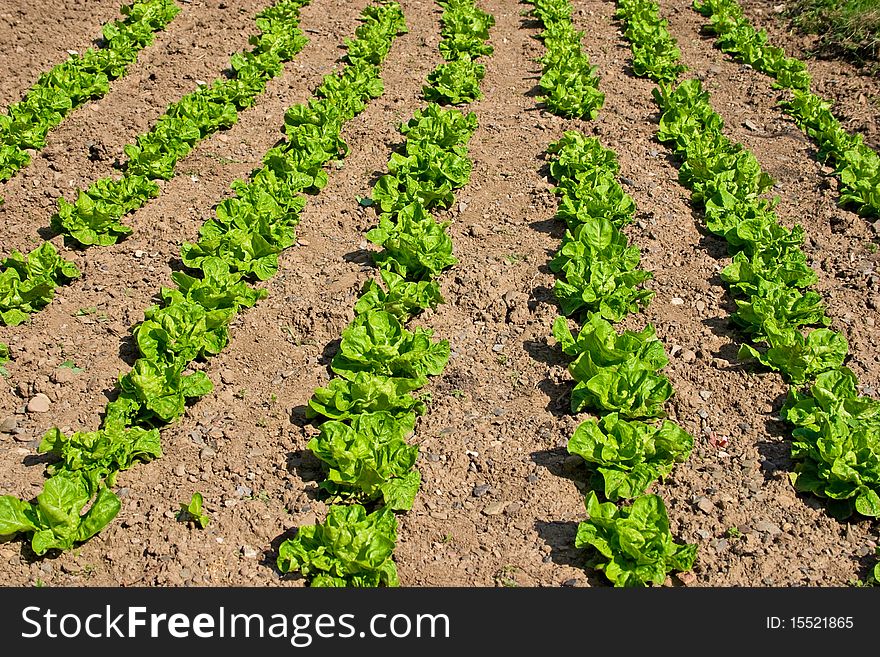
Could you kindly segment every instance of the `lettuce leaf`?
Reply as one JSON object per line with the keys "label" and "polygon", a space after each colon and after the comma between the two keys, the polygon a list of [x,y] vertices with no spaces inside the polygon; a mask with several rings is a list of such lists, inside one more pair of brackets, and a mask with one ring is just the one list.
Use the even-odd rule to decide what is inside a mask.
{"label": "lettuce leaf", "polygon": [[325,421],[320,428],[320,434],[309,442],[308,448],[328,466],[328,478],[319,485],[330,494],[351,497],[363,503],[380,499],[392,510],[410,510],[419,487],[420,475],[413,468],[418,456],[418,447],[406,444],[406,436],[412,432],[416,416],[412,413],[396,418],[388,412],[362,413],[353,418],[350,425],[337,421]]}
{"label": "lettuce leaf", "polygon": [[693,437],[674,423],[667,420],[658,425],[622,419],[618,413],[609,413],[600,420],[587,420],[578,427],[568,443],[568,453],[580,455],[587,462],[588,467],[598,473],[603,481],[605,497],[611,501],[639,497],[657,478],[665,478],[672,470],[675,463],[686,461],[693,447]]}
{"label": "lettuce leaf", "polygon": [[397,540],[397,521],[388,506],[368,514],[362,505],[355,504],[348,506],[331,505],[324,524],[300,527],[296,536],[283,542],[279,548],[277,567],[283,574],[299,570],[312,587],[395,587],[400,585],[395,564],[391,557]]}
{"label": "lettuce leaf", "polygon": [[690,571],[695,560],[697,548],[695,544],[676,544],[672,538],[665,506],[661,498],[655,495],[644,495],[634,500],[631,506],[618,507],[612,502],[600,503],[595,493],[591,491],[586,498],[585,504],[589,519],[579,524],[575,544],[579,548],[591,548],[597,552],[597,566],[616,587],[632,587],[663,584],[669,571]]}

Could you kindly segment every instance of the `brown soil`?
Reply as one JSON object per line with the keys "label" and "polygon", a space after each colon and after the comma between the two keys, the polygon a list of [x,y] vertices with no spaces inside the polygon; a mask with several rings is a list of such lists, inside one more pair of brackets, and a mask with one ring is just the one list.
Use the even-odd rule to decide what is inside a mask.
{"label": "brown soil", "polygon": [[[624,185],[640,209],[629,238],[640,247],[657,296],[645,313],[624,321],[626,329],[652,323],[673,356],[666,371],[676,392],[668,412],[698,439],[692,458],[653,490],[665,497],[676,538],[700,544],[695,571],[669,581],[690,586],[831,586],[864,577],[878,539],[876,522],[834,522],[814,498],[795,493],[789,483],[789,435],[776,416],[786,390],[779,376],[742,367],[735,356],[741,337],[727,322],[732,303],[716,275],[727,262],[726,246],[702,231],[666,149],[653,139],[657,116],[649,83],[628,74],[629,52],[613,19],[614,2],[580,1],[574,18],[600,76],[607,101],[597,122],[564,121],[541,110],[532,92],[539,76],[537,26],[521,16],[526,6],[506,0],[480,2],[496,19],[482,100],[472,105],[481,123],[471,143],[473,178],[447,214],[459,263],[441,279],[447,303],[417,320],[451,342],[453,355],[445,372],[431,383],[429,412],[415,427],[424,485],[412,512],[402,515],[396,559],[404,586],[474,585],[569,586],[605,585],[572,544],[578,521],[583,519],[584,468],[564,450],[568,438],[582,419],[567,413],[571,380],[549,334],[556,313],[547,263],[562,238],[543,152],[565,129],[580,128],[619,154]],[[165,457],[120,475],[121,514],[100,536],[59,557],[37,559],[20,539],[0,545],[0,577],[10,585],[303,585],[298,578],[282,579],[273,566],[275,547],[298,526],[323,520],[326,505],[315,497],[318,463],[304,448],[315,429],[304,421],[303,408],[313,389],[329,380],[327,365],[363,281],[374,275],[363,235],[374,223],[374,212],[357,206],[401,139],[395,127],[418,109],[423,78],[438,61],[439,9],[428,0],[402,2],[411,32],[397,40],[382,70],[386,92],[343,131],[352,152],[304,212],[297,246],[284,254],[279,275],[266,284],[270,297],[235,320],[230,347],[203,367],[217,388],[163,433]],[[44,462],[34,450],[46,428],[95,429],[115,377],[131,363],[130,329],[167,278],[181,241],[193,239],[213,207],[279,137],[285,106],[304,100],[332,65],[366,1],[314,0],[302,13],[310,44],[231,130],[204,141],[183,163],[160,197],[128,219],[135,233],[120,245],[73,254],[85,274],[27,326],[0,329],[13,354],[8,385],[0,387],[0,418],[15,417],[15,434],[0,434],[0,493],[31,497],[40,489]],[[874,346],[880,301],[872,225],[835,205],[835,179],[812,159],[813,147],[775,106],[777,95],[765,76],[732,63],[698,33],[702,19],[682,0],[662,3],[691,71],[704,78],[731,136],[746,143],[777,181],[782,221],[802,223],[834,324],[851,341],[852,367],[870,390],[880,385],[880,365]],[[58,195],[110,172],[121,147],[199,79],[213,79],[252,30],[251,18],[262,2],[192,2],[104,99],[73,114],[51,137],[49,148],[0,192],[7,200],[0,227],[3,251],[35,244]],[[8,68],[32,66],[31,74],[13,78],[20,90],[58,55],[56,40],[28,41],[41,19],[7,27],[29,50],[0,60],[0,78]],[[175,521],[176,510],[196,491],[203,493],[211,522],[203,531]],[[65,39],[85,41],[105,15],[89,20],[69,2],[53,13],[74,12]],[[23,407],[39,391],[53,400],[48,414],[28,414]],[[852,109],[855,127],[877,121],[867,106]],[[833,75],[874,87],[852,69],[842,66]],[[87,143],[101,142],[108,157],[90,162]],[[68,358],[85,370],[70,377],[58,367]],[[820,90],[826,68],[814,72]]]}

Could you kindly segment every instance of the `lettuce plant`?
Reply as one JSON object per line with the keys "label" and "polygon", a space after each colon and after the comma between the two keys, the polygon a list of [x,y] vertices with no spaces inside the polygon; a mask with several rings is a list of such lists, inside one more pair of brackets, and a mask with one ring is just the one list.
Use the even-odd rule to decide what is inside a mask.
{"label": "lettuce plant", "polygon": [[392,557],[397,538],[397,520],[388,506],[368,514],[362,505],[330,505],[324,524],[300,527],[295,537],[280,544],[276,567],[283,573],[300,571],[312,587],[396,587],[399,583],[396,567]]}
{"label": "lettuce plant", "polygon": [[600,503],[595,493],[591,491],[585,501],[586,508],[589,519],[579,524],[575,545],[579,548],[592,548],[597,553],[596,566],[617,587],[635,587],[649,584],[662,585],[670,571],[690,571],[694,562],[697,548],[695,544],[678,544],[673,541],[665,506],[661,498],[655,495],[644,495],[635,499],[631,506],[619,507],[610,502]]}

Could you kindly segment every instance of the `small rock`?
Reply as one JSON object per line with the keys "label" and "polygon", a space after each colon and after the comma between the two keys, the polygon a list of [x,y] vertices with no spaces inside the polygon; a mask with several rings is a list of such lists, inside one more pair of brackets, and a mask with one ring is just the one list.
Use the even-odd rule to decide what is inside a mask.
{"label": "small rock", "polygon": [[715,507],[714,503],[708,498],[704,496],[700,496],[695,499],[694,503],[697,508],[707,514],[710,514],[714,511]]}
{"label": "small rock", "polygon": [[504,511],[506,504],[504,501],[497,501],[489,504],[484,508],[482,512],[484,515],[491,516],[499,515]]}
{"label": "small rock", "polygon": [[244,558],[251,559],[256,559],[259,553],[257,549],[251,546],[247,545],[242,545],[240,549],[241,553]]}
{"label": "small rock", "polygon": [[221,381],[227,385],[234,383],[235,379],[235,373],[230,370],[223,370],[220,374]]}
{"label": "small rock", "polygon": [[51,402],[47,396],[42,393],[38,393],[27,403],[27,411],[33,413],[44,413],[48,412],[51,406]]}
{"label": "small rock", "polygon": [[696,359],[696,353],[692,350],[688,349],[683,352],[681,357],[684,363],[693,363]]}
{"label": "small rock", "polygon": [[0,432],[5,433],[13,433],[17,426],[17,418],[11,415],[0,420]]}
{"label": "small rock", "polygon": [[478,498],[486,494],[490,490],[490,486],[487,484],[482,484],[480,485],[476,485],[472,490],[472,496]]}
{"label": "small rock", "polygon": [[701,312],[705,310],[706,306],[705,302],[701,300],[699,300],[695,303],[695,307],[698,312]]}
{"label": "small rock", "polygon": [[174,474],[179,477],[182,477],[186,475],[186,471],[184,463],[180,463],[175,466],[174,470]]}
{"label": "small rock", "polygon": [[577,587],[580,585],[580,581],[576,578],[572,578],[563,582],[562,585],[564,587]]}
{"label": "small rock", "polygon": [[212,458],[216,455],[216,451],[209,447],[204,447],[200,452],[200,459],[205,460]]}
{"label": "small rock", "polygon": [[754,524],[754,529],[759,532],[765,533],[774,536],[779,534],[783,531],[774,523],[767,521],[759,521]]}
{"label": "small rock", "polygon": [[756,132],[760,131],[760,129],[756,124],[749,120],[745,120],[743,124],[746,128],[754,132]]}
{"label": "small rock", "polygon": [[514,515],[522,508],[522,504],[518,502],[511,502],[506,508],[504,512],[506,515],[510,516]]}
{"label": "small rock", "polygon": [[477,238],[485,236],[487,234],[486,229],[481,226],[477,225],[472,225],[469,229],[469,233],[471,237]]}
{"label": "small rock", "polygon": [[675,306],[679,306],[684,304],[684,300],[678,297],[674,297],[670,300],[670,304]]}
{"label": "small rock", "polygon": [[246,497],[251,496],[253,492],[251,487],[240,485],[236,489],[236,495],[239,497]]}
{"label": "small rock", "polygon": [[73,382],[76,378],[72,369],[68,367],[61,367],[53,373],[52,378],[55,383],[60,384],[65,384]]}
{"label": "small rock", "polygon": [[707,400],[712,396],[712,392],[708,390],[701,390],[700,392],[699,390],[699,395],[703,400]]}
{"label": "small rock", "polygon": [[134,258],[139,259],[143,258],[144,254],[145,255],[143,251],[141,250],[135,250],[133,256],[134,254]]}
{"label": "small rock", "polygon": [[676,578],[679,580],[682,585],[686,586],[690,586],[696,581],[696,577],[693,573],[689,572],[681,572],[676,574]]}

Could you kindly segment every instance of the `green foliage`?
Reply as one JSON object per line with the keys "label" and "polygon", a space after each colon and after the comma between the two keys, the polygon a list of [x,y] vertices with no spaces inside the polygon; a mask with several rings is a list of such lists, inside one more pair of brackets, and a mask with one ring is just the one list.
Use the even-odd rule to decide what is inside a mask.
{"label": "green foliage", "polygon": [[68,437],[56,428],[50,429],[43,438],[38,449],[38,453],[51,453],[61,460],[48,466],[47,471],[52,475],[66,471],[83,471],[91,477],[97,475],[104,480],[108,486],[115,485],[116,474],[133,466],[136,461],[148,461],[162,457],[159,433],[156,429],[149,430],[137,427],[123,429],[111,428],[88,432],[76,432]]}
{"label": "green foliage", "polygon": [[540,20],[545,29],[539,36],[547,51],[541,59],[542,73],[539,85],[543,93],[542,99],[550,111],[564,117],[574,118],[595,119],[604,102],[604,94],[598,90],[599,77],[595,74],[596,68],[591,65],[588,57],[581,49],[583,33],[575,30],[571,21],[571,7],[567,0],[528,0],[534,7],[532,14]]}
{"label": "green foliage", "polygon": [[574,233],[567,231],[563,239],[563,245],[550,264],[550,269],[559,275],[554,292],[566,317],[585,310],[597,312],[605,319],[618,322],[631,312],[636,312],[654,296],[652,291],[638,289],[639,285],[651,278],[650,273],[638,269],[640,258],[638,247],[628,246],[626,237],[603,216],[592,223],[583,223],[575,229]]}
{"label": "green foliage", "polygon": [[187,522],[191,522],[202,529],[206,528],[210,521],[209,515],[203,511],[203,497],[201,493],[195,492],[192,496],[191,501],[187,504],[181,503],[178,518],[183,521]]}
{"label": "green foliage", "polygon": [[690,571],[695,559],[697,546],[693,544],[680,545],[674,542],[671,535],[666,510],[661,498],[654,495],[644,495],[634,500],[631,506],[618,507],[612,502],[600,503],[594,492],[589,492],[585,504],[589,519],[579,524],[575,545],[579,548],[591,548],[597,552],[597,566],[616,587],[632,587],[663,584],[669,571]]}
{"label": "green foliage", "polygon": [[420,415],[426,411],[425,402],[409,394],[425,385],[425,379],[393,378],[361,371],[350,380],[342,377],[331,379],[327,387],[320,387],[315,390],[308,404],[307,416],[311,418],[321,416],[331,419],[349,419],[363,413],[385,411],[399,417],[413,412]]}
{"label": "green foliage", "polygon": [[444,302],[436,280],[408,281],[402,276],[388,269],[381,269],[379,273],[384,286],[373,280],[367,280],[355,305],[355,313],[359,315],[373,311],[387,311],[403,322],[427,308],[433,308]]}
{"label": "green foliage", "polygon": [[10,354],[8,346],[4,343],[0,343],[0,376],[4,377],[8,377],[8,372],[5,368],[4,365],[10,361]]}
{"label": "green foliage", "polygon": [[618,413],[609,413],[598,421],[591,419],[581,424],[569,440],[568,452],[583,457],[589,468],[601,475],[605,498],[611,501],[638,497],[655,481],[668,475],[676,463],[686,461],[693,447],[693,437],[673,422],[663,421],[660,425],[622,419]]}
{"label": "green foliage", "polygon": [[795,26],[807,33],[820,35],[820,50],[826,53],[841,54],[858,62],[880,60],[880,2],[876,0],[795,0],[787,3],[787,12]]}
{"label": "green foliage", "polygon": [[442,372],[449,357],[449,341],[431,342],[432,330],[419,328],[412,332],[408,331],[393,314],[382,311],[372,311],[357,316],[343,333],[341,344],[331,363],[332,371],[349,380],[354,380],[358,373],[365,372],[382,376],[426,380],[428,376],[436,376]]}
{"label": "green foliage", "polygon": [[31,547],[37,555],[42,555],[51,549],[67,550],[95,535],[117,515],[120,508],[119,499],[94,476],[85,470],[75,471],[61,471],[47,479],[33,504],[8,496],[0,496],[0,536],[11,536],[17,533],[31,533]]}
{"label": "green foliage", "polygon": [[829,510],[838,517],[847,517],[854,511],[866,517],[880,517],[880,401],[858,395],[856,376],[848,368],[838,368],[818,375],[806,393],[793,388],[782,411],[782,417],[797,428],[793,432],[792,458],[798,462],[790,478],[798,490],[812,492],[829,500]]}
{"label": "green foliage", "polygon": [[459,59],[442,64],[429,75],[427,80],[428,84],[423,89],[423,94],[426,101],[454,105],[459,105],[469,103],[482,97],[479,84],[485,75],[485,67],[468,59]]}
{"label": "green foliage", "polygon": [[383,251],[373,255],[377,266],[381,269],[390,271],[410,281],[430,280],[447,268],[456,264],[457,260],[452,254],[452,241],[446,231],[447,223],[439,224],[425,210],[421,203],[414,202],[397,212],[395,222],[390,214],[381,214],[379,225],[367,233],[366,237],[370,242],[384,247]]}
{"label": "green foliage", "polygon": [[45,242],[26,255],[14,250],[9,256],[0,262],[0,323],[11,326],[20,324],[28,320],[30,313],[38,311],[54,299],[54,291],[57,286],[80,276],[80,272],[74,264],[63,259],[51,242]]}
{"label": "green foliage", "polygon": [[397,521],[390,508],[386,507],[368,514],[362,505],[355,504],[348,506],[330,505],[324,524],[300,527],[296,536],[281,544],[276,566],[283,574],[299,570],[312,587],[397,587],[399,583],[396,567],[391,557],[397,538]]}
{"label": "green foliage", "polygon": [[379,499],[392,510],[407,510],[411,508],[420,483],[420,473],[412,469],[418,456],[418,447],[406,445],[406,436],[412,432],[416,415],[410,414],[397,418],[387,412],[362,413],[353,418],[350,425],[337,421],[327,421],[321,425],[320,434],[309,442],[308,448],[329,467],[327,479],[319,486],[331,494],[354,498],[364,503]]}
{"label": "green foliage", "polygon": [[617,412],[623,417],[629,419],[659,417],[665,414],[661,407],[672,394],[672,388],[667,378],[656,373],[668,363],[662,343],[656,337],[653,327],[649,325],[641,332],[626,331],[618,335],[612,325],[597,314],[592,314],[575,339],[563,318],[557,318],[552,331],[564,353],[574,358],[568,369],[577,382],[572,392],[571,407],[575,413],[588,409]]}
{"label": "green foliage", "polygon": [[651,0],[619,0],[616,16],[624,20],[626,24],[625,36],[632,43],[632,67],[635,75],[648,78],[659,83],[671,83],[676,81],[681,73],[688,69],[680,61],[680,51],[675,40],[668,32],[668,21],[660,18],[658,5]]}
{"label": "green foliage", "polygon": [[121,8],[124,19],[106,23],[102,28],[103,39],[100,48],[88,48],[83,54],[71,54],[66,61],[43,73],[21,101],[13,104],[0,117],[0,182],[7,180],[31,160],[26,149],[41,149],[45,146],[47,134],[63,120],[67,114],[90,99],[103,97],[109,89],[109,82],[124,75],[128,66],[136,61],[139,51],[153,42],[155,32],[163,30],[181,9],[171,0],[141,0]]}
{"label": "green foliage", "polygon": [[627,237],[618,229],[631,221],[635,208],[634,202],[621,188],[615,177],[619,169],[614,153],[603,148],[595,138],[588,138],[575,131],[567,131],[561,140],[550,145],[547,151],[554,156],[550,164],[550,171],[557,184],[556,193],[561,196],[557,217],[568,225],[561,247],[549,266],[557,275],[555,292],[563,314],[579,316],[586,312],[594,312],[611,321],[617,322],[649,302],[654,293],[638,287],[652,276],[639,268],[640,255],[638,247],[628,246]]}

